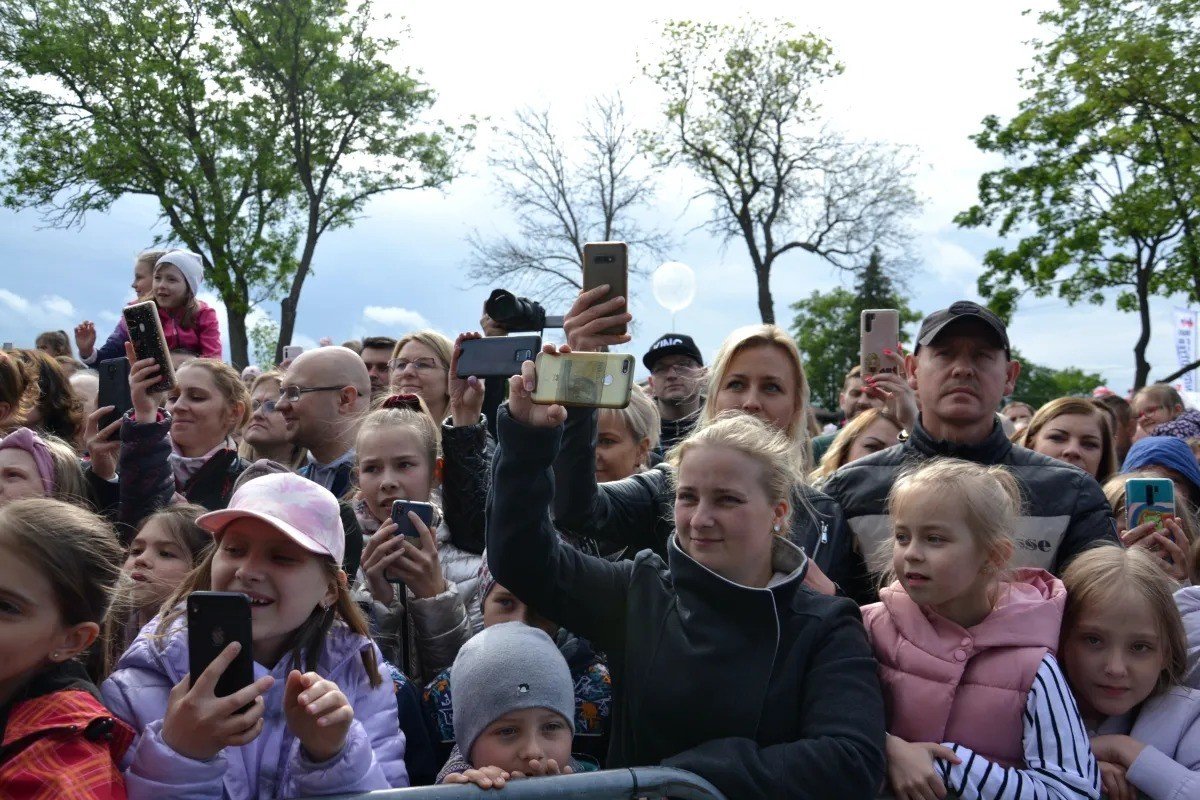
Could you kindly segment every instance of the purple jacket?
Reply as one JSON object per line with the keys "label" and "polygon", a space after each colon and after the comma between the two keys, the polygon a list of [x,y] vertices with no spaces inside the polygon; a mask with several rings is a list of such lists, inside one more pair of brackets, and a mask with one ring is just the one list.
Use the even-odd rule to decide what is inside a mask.
{"label": "purple jacket", "polygon": [[120,659],[113,674],[101,685],[105,706],[139,733],[121,763],[130,800],[171,797],[189,800],[265,800],[368,791],[409,785],[404,759],[405,740],[399,729],[394,683],[386,678],[379,687],[371,688],[361,660],[362,651],[372,647],[380,664],[383,659],[374,643],[339,624],[332,627],[317,666],[319,674],[337,683],[356,713],[343,752],[327,763],[314,764],[303,755],[298,741],[287,728],[282,705],[286,677],[293,665],[287,655],[270,671],[255,662],[255,678],[271,673],[277,680],[265,697],[264,729],[254,741],[241,747],[228,747],[210,761],[197,761],[176,753],[162,740],[161,731],[169,693],[189,669],[186,624],[181,619],[161,641],[150,637],[158,622],[148,625]]}
{"label": "purple jacket", "polygon": [[1127,780],[1150,800],[1191,800],[1200,796],[1200,692],[1184,687],[1174,687],[1165,693],[1151,698],[1129,714],[1106,719],[1096,731],[1097,735],[1124,734],[1147,745],[1127,771]]}
{"label": "purple jacket", "polygon": [[1190,688],[1200,690],[1200,586],[1187,586],[1175,592],[1174,599],[1183,619],[1187,637],[1187,670],[1183,683]]}

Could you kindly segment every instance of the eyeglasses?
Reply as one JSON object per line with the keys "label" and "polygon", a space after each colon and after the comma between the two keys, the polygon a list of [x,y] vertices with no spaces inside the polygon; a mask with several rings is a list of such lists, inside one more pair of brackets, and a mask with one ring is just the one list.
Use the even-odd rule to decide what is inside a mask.
{"label": "eyeglasses", "polygon": [[440,366],[436,359],[426,357],[413,360],[405,359],[393,359],[388,362],[389,369],[398,372],[402,372],[410,365],[421,371],[427,371],[440,368]]}
{"label": "eyeglasses", "polygon": [[264,414],[276,413],[276,401],[272,400],[268,400],[266,401],[254,401],[251,406],[251,412],[256,413],[261,410],[262,410]]}
{"label": "eyeglasses", "polygon": [[1138,420],[1156,413],[1164,407],[1160,405],[1151,405],[1138,412],[1137,415]]}
{"label": "eyeglasses", "polygon": [[279,395],[279,401],[286,400],[293,403],[298,402],[303,394],[314,392],[331,391],[339,391],[346,387],[342,385],[334,386],[310,387],[289,386],[281,388]]}
{"label": "eyeglasses", "polygon": [[666,375],[673,371],[681,375],[686,375],[700,368],[694,361],[686,361],[688,362],[665,364],[657,362],[650,372],[654,375],[659,376]]}

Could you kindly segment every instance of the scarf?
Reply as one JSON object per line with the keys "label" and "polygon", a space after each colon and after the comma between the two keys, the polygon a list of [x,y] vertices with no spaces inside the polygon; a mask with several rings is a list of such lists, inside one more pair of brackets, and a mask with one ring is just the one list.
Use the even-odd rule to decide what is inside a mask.
{"label": "scarf", "polygon": [[173,440],[171,440],[171,452],[167,458],[177,487],[184,488],[212,457],[225,450],[236,450],[231,438],[227,437],[223,441],[204,455],[196,457],[187,457],[182,454]]}

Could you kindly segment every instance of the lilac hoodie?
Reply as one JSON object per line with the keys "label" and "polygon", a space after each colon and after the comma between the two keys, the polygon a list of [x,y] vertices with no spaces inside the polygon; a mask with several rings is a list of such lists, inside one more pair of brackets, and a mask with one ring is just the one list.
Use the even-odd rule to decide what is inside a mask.
{"label": "lilac hoodie", "polygon": [[394,685],[386,676],[380,687],[371,687],[360,657],[363,650],[373,648],[380,665],[384,661],[375,644],[338,623],[329,632],[316,672],[335,682],[353,706],[355,715],[343,752],[327,763],[314,764],[302,754],[299,743],[287,727],[282,706],[286,677],[293,665],[287,655],[271,671],[255,662],[255,679],[270,673],[277,680],[265,697],[264,729],[254,741],[241,747],[228,747],[209,761],[194,760],[176,753],[162,740],[161,730],[169,693],[188,671],[188,652],[185,620],[177,622],[162,641],[150,638],[158,619],[145,627],[100,688],[104,704],[140,734],[122,761],[129,800],[144,798],[185,798],[189,800],[263,800],[358,792],[409,785],[404,759],[404,736],[399,730]]}
{"label": "lilac hoodie", "polygon": [[1200,586],[1188,586],[1175,592],[1174,599],[1183,619],[1187,638],[1187,670],[1182,684],[1191,688],[1200,690]]}
{"label": "lilac hoodie", "polygon": [[1200,692],[1186,687],[1174,687],[1164,693],[1150,698],[1137,709],[1118,717],[1109,717],[1100,724],[1095,735],[1123,734],[1147,745],[1127,771],[1127,780],[1150,800],[1193,800],[1200,797]]}

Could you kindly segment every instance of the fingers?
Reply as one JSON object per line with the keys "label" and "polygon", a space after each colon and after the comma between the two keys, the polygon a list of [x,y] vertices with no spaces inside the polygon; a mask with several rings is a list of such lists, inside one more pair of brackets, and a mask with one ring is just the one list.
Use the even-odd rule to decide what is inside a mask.
{"label": "fingers", "polygon": [[436,553],[437,546],[433,532],[420,518],[415,512],[410,511],[409,516],[419,534],[422,550],[427,553]]}
{"label": "fingers", "polygon": [[[241,643],[235,641],[226,646],[212,661],[195,681],[192,687],[195,691],[208,694],[212,694],[218,679],[233,661],[241,650]],[[253,695],[241,702],[236,707],[243,705],[253,699]]]}
{"label": "fingers", "polygon": [[268,675],[262,677],[245,687],[225,697],[221,698],[222,708],[227,708],[231,714],[237,710],[252,703],[263,694],[270,690],[274,683],[274,678]]}
{"label": "fingers", "polygon": [[1137,544],[1154,532],[1157,526],[1156,522],[1152,522],[1143,523],[1127,531],[1121,535],[1122,542],[1127,548]]}
{"label": "fingers", "polygon": [[536,367],[534,362],[526,360],[522,363],[520,379],[522,384],[521,388],[526,394],[530,394],[536,390]]}
{"label": "fingers", "polygon": [[953,750],[940,744],[934,743],[930,743],[927,748],[933,758],[945,760],[953,765],[961,764],[961,760]]}

